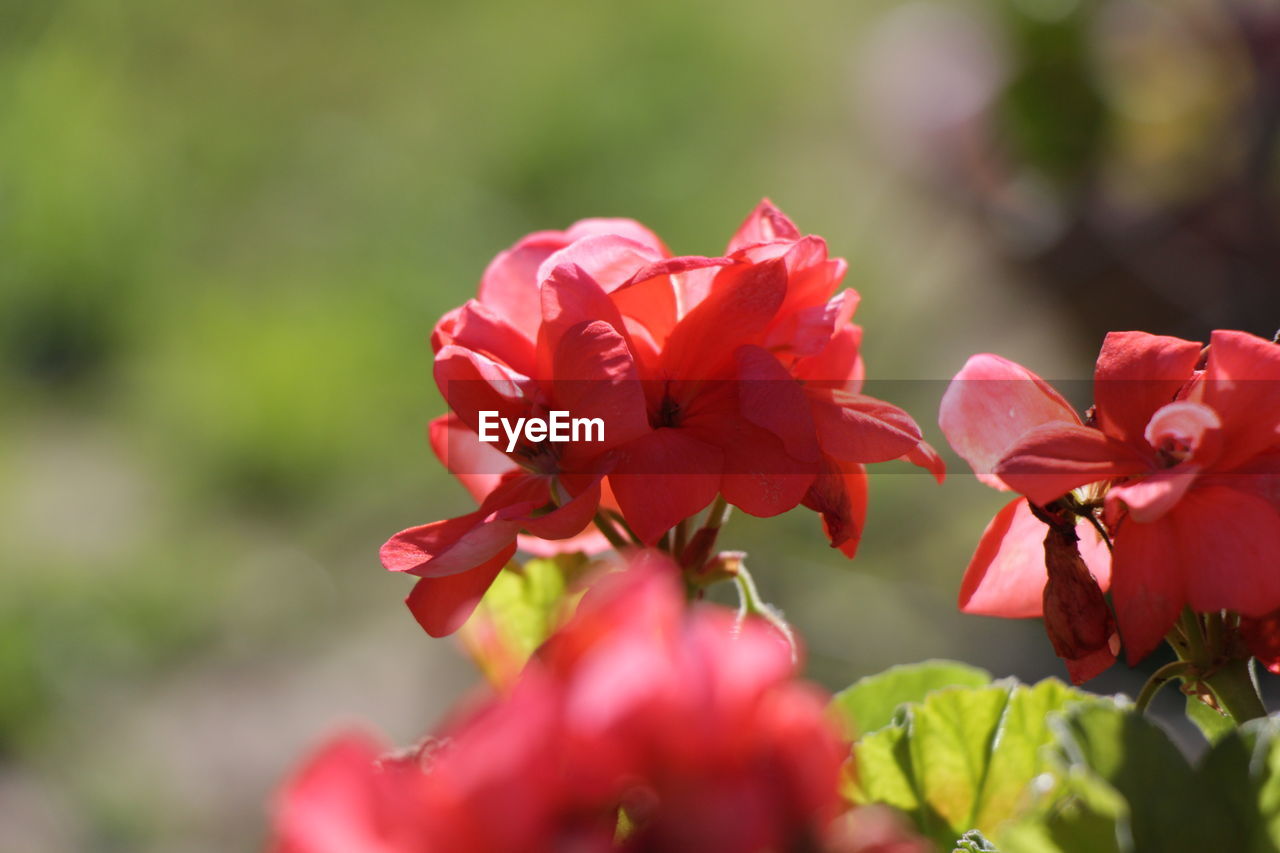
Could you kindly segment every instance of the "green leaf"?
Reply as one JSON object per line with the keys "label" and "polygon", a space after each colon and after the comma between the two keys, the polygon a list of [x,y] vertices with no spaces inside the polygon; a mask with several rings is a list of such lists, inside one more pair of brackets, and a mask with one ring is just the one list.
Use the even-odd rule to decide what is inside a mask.
{"label": "green leaf", "polygon": [[977,830],[970,830],[957,840],[953,853],[1000,853],[997,848]]}
{"label": "green leaf", "polygon": [[1201,787],[1215,795],[1227,820],[1240,835],[1237,849],[1245,853],[1280,850],[1280,717],[1272,717],[1251,721],[1218,741],[1202,761],[1199,772]]}
{"label": "green leaf", "polygon": [[1186,715],[1197,727],[1212,745],[1234,731],[1236,727],[1231,717],[1211,707],[1195,696],[1189,694],[1186,698]]}
{"label": "green leaf", "polygon": [[999,841],[998,829],[1027,810],[1032,803],[1031,782],[1051,769],[1051,753],[1046,749],[1055,736],[1048,722],[1054,714],[1077,702],[1106,702],[1049,678],[1032,687],[1005,681],[982,687],[947,688],[928,693],[921,702],[910,704],[890,725],[866,736],[854,746],[856,779],[848,788],[852,799],[857,803],[884,802],[905,811],[923,832],[945,849],[966,831],[975,829]]}
{"label": "green leaf", "polygon": [[549,559],[531,559],[523,565],[511,563],[499,574],[462,631],[462,639],[469,653],[491,682],[501,684],[509,682],[535,651],[572,611],[579,595],[569,588],[587,561],[579,555],[565,555]]}
{"label": "green leaf", "polygon": [[930,692],[947,687],[977,687],[989,684],[992,678],[988,672],[962,663],[943,660],[933,660],[914,664],[894,666],[878,674],[865,677],[834,696],[832,706],[850,737],[873,732],[890,724],[897,709],[907,702],[921,702]]}

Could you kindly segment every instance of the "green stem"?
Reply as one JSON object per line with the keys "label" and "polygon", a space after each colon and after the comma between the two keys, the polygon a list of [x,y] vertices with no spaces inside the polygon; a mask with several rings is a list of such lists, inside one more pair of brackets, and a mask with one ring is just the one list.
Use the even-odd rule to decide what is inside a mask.
{"label": "green stem", "polygon": [[1186,643],[1187,649],[1186,659],[1201,668],[1208,666],[1211,662],[1211,657],[1206,654],[1205,640],[1198,616],[1189,608],[1185,608],[1179,619],[1178,626]]}
{"label": "green stem", "polygon": [[690,519],[686,518],[680,521],[677,525],[674,532],[674,540],[672,549],[672,553],[678,560],[688,542],[689,535]]}
{"label": "green stem", "polygon": [[707,519],[703,527],[709,530],[718,530],[727,520],[731,510],[730,506],[722,495],[717,496],[708,514]]}
{"label": "green stem", "polygon": [[1135,702],[1135,709],[1140,713],[1145,711],[1154,697],[1165,684],[1181,676],[1190,669],[1190,664],[1186,661],[1179,660],[1167,664],[1156,670],[1143,686]]}
{"label": "green stem", "polygon": [[754,615],[764,619],[780,632],[789,644],[793,663],[798,659],[798,647],[796,638],[790,627],[778,610],[762,600],[753,578],[744,564],[738,566],[737,573],[734,578],[739,593],[740,605],[738,615],[739,626],[749,616]]}
{"label": "green stem", "polygon": [[1222,709],[1228,713],[1238,726],[1249,720],[1267,716],[1267,711],[1261,699],[1252,672],[1250,660],[1232,660],[1225,664],[1210,676],[1202,680],[1212,691]]}
{"label": "green stem", "polygon": [[596,526],[615,549],[620,551],[626,548],[630,545],[608,517],[603,511],[598,511],[594,518]]}

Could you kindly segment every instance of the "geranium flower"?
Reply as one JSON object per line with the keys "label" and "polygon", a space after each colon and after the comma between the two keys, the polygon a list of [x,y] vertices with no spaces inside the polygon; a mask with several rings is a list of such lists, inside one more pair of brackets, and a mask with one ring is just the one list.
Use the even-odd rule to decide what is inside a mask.
{"label": "geranium flower", "polygon": [[662,850],[735,853],[739,851],[888,849],[919,852],[927,848],[884,819],[835,824],[845,807],[838,792],[840,768],[849,751],[825,713],[827,696],[796,679],[790,646],[768,626],[707,605],[687,611],[671,564],[650,552],[634,557],[631,569],[606,576],[588,591],[572,620],[544,646],[510,691],[465,712],[429,741],[432,749],[376,761],[377,749],[364,739],[348,735],[322,750],[284,787],[275,812],[276,853],[434,853],[438,851]]}
{"label": "geranium flower", "polygon": [[[1108,573],[1104,549],[1083,529],[1080,553],[1102,590],[1110,583],[1120,633],[1131,665],[1151,652],[1187,605],[1197,612],[1231,611],[1259,619],[1280,607],[1280,436],[1280,385],[1280,347],[1244,332],[1214,331],[1207,353],[1199,343],[1137,332],[1111,333],[1103,344],[1094,378],[1094,409],[1088,423],[1082,422],[1066,402],[1033,373],[993,355],[975,356],[956,377],[943,400],[939,422],[952,445],[988,485],[1016,490],[1041,508],[1084,486],[1076,502],[1099,508],[1116,547]],[[984,535],[962,586],[961,609],[1005,616],[1039,616],[1034,600],[1046,577],[1033,540],[1045,532],[1018,500],[1003,510]]]}
{"label": "geranium flower", "polygon": [[[578,543],[599,508],[618,514],[638,541],[650,546],[718,497],[754,516],[773,516],[803,503],[821,513],[831,543],[852,557],[860,536],[866,503],[865,464],[904,457],[942,477],[941,462],[906,412],[862,393],[861,330],[850,320],[858,299],[854,290],[836,292],[847,265],[829,256],[823,239],[804,235],[767,200],[745,220],[720,257],[673,256],[651,232],[631,220],[586,220],[565,231],[533,234],[496,258],[484,275],[478,297],[441,319],[432,335],[436,380],[453,414],[432,426],[433,447],[482,505],[475,513],[402,531],[383,547],[384,566],[423,577],[408,601],[419,621],[435,636],[455,630],[525,536]],[[554,408],[604,420],[607,441],[552,445],[528,442],[502,453],[478,440],[482,411],[510,421],[544,414]]]}

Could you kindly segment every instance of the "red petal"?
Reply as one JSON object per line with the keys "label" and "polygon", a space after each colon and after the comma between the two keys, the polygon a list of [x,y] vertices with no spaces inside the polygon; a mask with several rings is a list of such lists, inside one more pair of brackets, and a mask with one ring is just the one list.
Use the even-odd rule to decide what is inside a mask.
{"label": "red petal", "polygon": [[1052,422],[1080,423],[1074,410],[1057,392],[1035,374],[1020,365],[995,355],[981,354],[971,357],[947,388],[940,405],[939,424],[950,445],[971,467],[979,480],[995,488],[1008,488],[995,473],[996,466],[1021,436],[1031,429]]}
{"label": "red petal", "polygon": [[598,508],[600,499],[600,486],[598,479],[575,497],[550,512],[536,516],[525,516],[522,520],[522,528],[532,535],[551,540],[568,539],[581,533],[590,523]]}
{"label": "red petal", "polygon": [[771,261],[760,264],[729,267],[719,273],[710,295],[676,325],[663,352],[663,366],[670,378],[715,378],[723,373],[733,352],[741,345],[755,343],[781,304],[786,292],[786,271],[782,261]]}
{"label": "red petal", "polygon": [[594,321],[602,321],[620,333],[624,332],[624,323],[616,307],[598,283],[579,267],[571,264],[556,267],[544,281],[541,299],[542,322],[537,338],[538,378],[547,381],[561,378],[555,372],[554,358],[561,339],[568,331]]}
{"label": "red petal", "polygon": [[627,218],[589,218],[575,222],[564,234],[565,242],[569,243],[587,237],[606,234],[620,236],[646,247],[661,256],[668,256],[670,252],[658,236],[645,226],[635,220]]}
{"label": "red petal", "polygon": [[525,337],[531,340],[535,338],[540,317],[539,300],[538,269],[544,260],[569,242],[561,232],[537,232],[522,239],[512,248],[498,254],[484,272],[479,289],[478,299],[519,331]]}
{"label": "red petal", "polygon": [[435,454],[445,466],[462,484],[479,504],[498,486],[503,476],[515,470],[517,466],[504,454],[492,444],[481,442],[477,434],[469,428],[455,415],[450,414],[433,419],[429,426],[429,440]]}
{"label": "red petal", "polygon": [[1173,337],[1153,335],[1142,332],[1112,332],[1106,336],[1095,368],[1094,397],[1098,427],[1110,436],[1136,447],[1145,447],[1144,431],[1153,414],[1164,405],[1173,401],[1179,390],[1191,378],[1202,348],[1202,344]]}
{"label": "red petal", "polygon": [[1041,505],[1049,503],[1075,488],[1094,482],[1138,474],[1149,470],[1148,463],[1124,445],[1095,429],[1074,424],[1056,423],[1042,426],[1025,433],[995,468],[995,473],[1007,485]]}
{"label": "red petal", "polygon": [[433,349],[437,353],[446,345],[451,344],[483,354],[510,367],[518,373],[528,375],[534,370],[534,347],[532,338],[527,337],[507,320],[501,317],[493,310],[477,300],[470,300],[460,308],[446,315],[438,325],[433,336]]}
{"label": "red petal", "polygon": [[1222,469],[1231,469],[1280,442],[1277,426],[1280,422],[1280,346],[1250,334],[1234,331],[1216,331],[1212,334],[1209,359],[1199,391],[1200,399],[1221,417],[1224,428],[1224,453],[1217,466]]}
{"label": "red petal", "polygon": [[601,285],[606,292],[612,291],[631,279],[637,271],[661,260],[663,255],[648,247],[621,236],[610,234],[600,234],[579,239],[547,258],[538,269],[538,281],[545,281],[557,266],[576,266]]}
{"label": "red petal", "polygon": [[726,255],[748,246],[780,240],[795,240],[801,237],[800,232],[793,222],[767,199],[763,199],[748,216],[729,241]]}
{"label": "red petal", "polygon": [[1186,603],[1185,585],[1175,520],[1181,513],[1175,512],[1149,524],[1140,524],[1125,518],[1116,533],[1113,560],[1112,593],[1117,620],[1124,643],[1128,663],[1134,666],[1155,648],[1174,624]]}
{"label": "red petal", "polygon": [[479,411],[496,411],[499,417],[517,419],[528,414],[534,387],[528,378],[504,365],[476,352],[457,346],[449,345],[442,348],[436,359],[433,370],[435,381],[450,407],[463,423],[473,430],[479,430]]}
{"label": "red petal", "polygon": [[1122,503],[1135,522],[1146,523],[1156,520],[1172,509],[1196,480],[1199,473],[1198,465],[1184,464],[1174,468],[1162,470],[1144,478],[1111,489],[1106,496],[1107,518],[1110,523],[1119,518]]}
{"label": "red petal", "polygon": [[405,602],[416,620],[430,636],[438,638],[452,634],[467,620],[500,571],[512,557],[516,549],[514,542],[488,561],[468,571],[442,577],[421,578],[416,583]]}
{"label": "red petal", "polygon": [[926,470],[933,475],[938,484],[943,484],[946,474],[946,466],[943,459],[929,443],[921,441],[917,446],[907,453],[901,459]]}
{"label": "red petal", "polygon": [[1112,666],[1118,657],[1112,652],[1110,647],[1105,646],[1098,649],[1082,658],[1064,660],[1072,683],[1078,685],[1082,684],[1101,674]]}
{"label": "red petal", "polygon": [[421,575],[442,576],[466,571],[490,559],[514,541],[518,525],[510,522],[486,523],[483,510],[462,516],[403,530],[391,537],[380,549],[380,559],[386,570]]}
{"label": "red petal", "polygon": [[[1019,497],[1001,509],[986,528],[965,574],[959,597],[959,609],[966,613],[1011,618],[1029,618],[1042,616],[1043,610],[1043,592],[1047,579],[1044,542],[1047,526],[1033,515],[1025,499]],[[1077,526],[1079,553],[1101,589],[1106,592],[1111,580],[1111,557],[1106,545],[1087,522],[1081,521]]]}
{"label": "red petal", "polygon": [[799,461],[816,461],[819,457],[819,449],[808,399],[803,388],[771,353],[761,347],[743,346],[735,353],[739,382],[737,386],[738,410],[750,422],[768,430],[782,440],[788,453]]}
{"label": "red petal", "polygon": [[[1195,488],[1185,496],[1169,519],[1176,525],[1190,604],[1198,613],[1227,609],[1252,617],[1262,616],[1280,607],[1280,515],[1272,505],[1257,496],[1225,487]],[[1126,532],[1142,525],[1129,525]]]}
{"label": "red petal", "polygon": [[839,548],[850,560],[855,556],[865,520],[867,504],[867,480],[864,466],[854,463],[845,463],[828,458],[826,470],[820,473],[804,498],[803,505],[821,514],[824,530],[834,548]]}
{"label": "red petal", "polygon": [[628,523],[645,544],[654,545],[667,530],[683,519],[690,517],[709,505],[719,490],[724,461],[720,449],[689,436],[684,430],[661,428],[620,449],[617,462],[609,476],[610,487]]}
{"label": "red petal", "polygon": [[581,465],[582,461],[639,437],[649,431],[645,395],[626,341],[612,326],[597,320],[570,329],[561,337],[553,358],[553,374],[556,378],[552,391],[555,403],[576,418],[599,418],[604,424],[602,441],[568,445],[563,457],[566,465]]}
{"label": "red petal", "polygon": [[899,458],[913,451],[922,439],[919,428],[907,413],[893,405],[870,397],[838,390],[828,391],[812,385],[807,386],[814,420],[823,452],[832,457],[852,462],[866,463],[881,462]]}

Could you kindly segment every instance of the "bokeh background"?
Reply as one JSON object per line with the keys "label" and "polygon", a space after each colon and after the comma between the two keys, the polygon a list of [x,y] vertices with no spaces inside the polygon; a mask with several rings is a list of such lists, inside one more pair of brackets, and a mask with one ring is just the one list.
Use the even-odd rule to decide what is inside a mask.
{"label": "bokeh background", "polygon": [[[592,215],[635,216],[657,230],[677,253],[715,253],[758,199],[767,195],[851,262],[849,283],[861,290],[866,359],[880,393],[906,405],[940,446],[935,411],[944,383],[973,351],[996,351],[1055,379],[1086,379],[1105,330],[1134,327],[1204,339],[1214,326],[1271,334],[1280,323],[1275,154],[1280,107],[1280,8],[1262,0],[993,0],[644,3],[243,0],[191,5],[149,0],[3,0],[0,4],[0,731],[0,849],[18,851],[229,851],[260,847],[268,793],[301,753],[334,727],[356,719],[410,742],[478,680],[452,644],[425,637],[400,605],[408,583],[379,569],[376,547],[398,528],[462,512],[469,502],[429,453],[423,427],[443,407],[430,379],[429,331],[439,314],[470,296],[489,257],[525,233]],[[812,513],[730,521],[727,543],[746,548],[760,584],[808,639],[811,676],[835,688],[894,662],[957,656],[1024,679],[1062,672],[1039,625],[958,616],[953,607],[960,576],[984,523],[1004,499],[956,468],[946,487],[892,465],[875,477],[863,552],[850,564],[826,547]],[[1119,666],[1090,686],[1134,693],[1144,674]]]}

